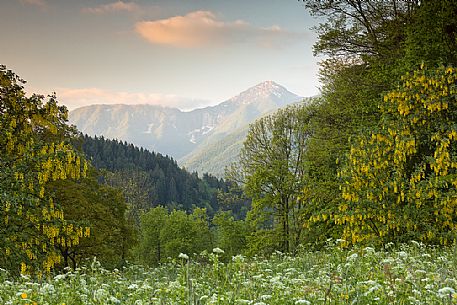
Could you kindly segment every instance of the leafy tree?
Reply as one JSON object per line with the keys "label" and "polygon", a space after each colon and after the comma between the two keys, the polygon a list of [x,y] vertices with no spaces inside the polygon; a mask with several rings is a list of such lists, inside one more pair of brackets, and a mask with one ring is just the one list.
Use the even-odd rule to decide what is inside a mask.
{"label": "leafy tree", "polygon": [[451,17],[457,10],[457,2],[444,0],[432,1],[348,1],[324,1],[304,0],[306,6],[312,14],[321,17],[322,23],[316,30],[319,35],[319,39],[314,48],[315,54],[323,54],[328,57],[321,64],[322,95],[311,123],[312,134],[308,143],[308,149],[306,154],[308,177],[303,196],[311,210],[311,215],[306,222],[306,239],[324,241],[329,237],[336,237],[341,235],[342,226],[338,226],[327,216],[337,212],[342,200],[340,190],[343,186],[337,175],[339,168],[346,163],[344,156],[349,153],[351,146],[350,138],[355,139],[361,134],[369,134],[379,128],[381,115],[382,95],[395,89],[401,76],[425,63],[432,67],[442,64],[457,64],[455,53],[457,49],[455,18]]}
{"label": "leafy tree", "polygon": [[457,179],[457,93],[457,70],[451,67],[435,69],[421,69],[406,75],[397,89],[385,94],[380,128],[372,131],[369,137],[361,135],[353,140],[347,162],[341,173],[344,182],[342,192],[343,198],[347,201],[340,205],[338,211],[331,217],[333,222],[344,226],[344,237],[349,244],[362,243],[381,243],[389,241],[403,241],[413,239],[426,242],[446,244],[456,241]]}
{"label": "leafy tree", "polygon": [[123,194],[118,190],[107,185],[96,182],[97,174],[93,169],[89,176],[79,181],[68,180],[52,182],[47,188],[55,200],[60,203],[67,221],[75,225],[90,227],[90,238],[84,239],[78,245],[67,244],[59,244],[55,245],[63,258],[63,268],[71,265],[74,269],[81,261],[96,257],[102,262],[104,266],[114,268],[123,264],[134,241],[134,232],[133,225],[126,220],[126,212],[127,208]]}
{"label": "leafy tree", "polygon": [[457,22],[455,17],[457,13],[457,2],[450,0],[427,0],[425,1],[420,1],[420,5],[413,16],[412,20],[406,28],[406,37],[404,42],[405,56],[401,60],[404,64],[404,73],[416,68],[422,63],[426,64],[428,67],[432,67],[442,65],[457,65]]}
{"label": "leafy tree", "polygon": [[141,218],[141,236],[139,244],[136,250],[136,255],[139,261],[150,265],[154,265],[164,261],[169,257],[176,258],[181,253],[185,253],[189,255],[195,253],[199,253],[204,250],[210,250],[213,244],[211,233],[209,229],[209,221],[205,209],[195,208],[192,214],[186,214],[186,212],[181,210],[174,210],[170,213],[163,207],[156,207],[145,213]]}
{"label": "leafy tree", "polygon": [[208,221],[205,209],[195,209],[193,213],[188,215],[183,211],[175,210],[170,213],[167,219],[166,225],[160,233],[160,237],[163,243],[166,256],[164,257],[176,257],[181,253],[191,254],[195,253],[199,253],[204,250],[210,250],[212,245],[211,234],[209,230]]}
{"label": "leafy tree", "polygon": [[25,273],[48,271],[61,261],[60,254],[53,245],[76,245],[85,234],[83,228],[73,226],[66,222],[61,206],[44,191],[47,182],[72,178],[77,179],[85,175],[86,163],[83,158],[76,153],[67,138],[75,132],[66,125],[67,115],[66,108],[57,105],[56,96],[50,96],[46,102],[44,96],[34,95],[27,97],[23,87],[24,81],[4,66],[0,66],[0,214],[0,265],[14,271]]}
{"label": "leafy tree", "polygon": [[262,243],[264,246],[278,244],[269,248],[271,249],[277,248],[287,252],[293,250],[298,243],[302,229],[302,225],[299,220],[302,203],[298,198],[303,187],[305,173],[303,160],[306,148],[306,141],[309,134],[307,128],[310,118],[314,115],[312,106],[294,105],[280,110],[274,114],[261,118],[251,125],[240,155],[239,168],[234,170],[240,173],[246,194],[252,198],[252,209],[248,215],[255,229],[254,236],[267,230],[269,235],[276,237],[270,243]]}
{"label": "leafy tree", "polygon": [[229,259],[233,256],[240,254],[244,252],[246,247],[246,236],[248,235],[246,222],[243,220],[235,220],[231,212],[226,211],[224,212],[220,212],[216,214],[212,221],[212,224],[215,225],[216,243],[217,247],[223,249],[225,257]]}
{"label": "leafy tree", "polygon": [[160,232],[165,228],[168,215],[168,211],[164,207],[158,206],[141,215],[141,234],[138,246],[135,251],[137,259],[141,263],[149,265],[156,265],[161,262],[163,258],[167,257],[163,255],[164,251]]}
{"label": "leafy tree", "polygon": [[369,77],[371,71],[364,65],[335,64],[332,71],[329,66],[321,96],[316,100],[314,116],[310,120],[308,128],[310,133],[304,158],[306,171],[306,178],[301,198],[305,203],[306,213],[305,228],[303,241],[318,246],[324,244],[329,237],[339,238],[341,232],[324,215],[336,210],[341,200],[340,187],[341,183],[337,176],[340,165],[338,161],[343,159],[345,153],[349,151],[350,145],[348,139],[364,130],[376,126],[379,116],[377,105],[379,99],[376,92],[379,88],[373,86],[373,78]]}

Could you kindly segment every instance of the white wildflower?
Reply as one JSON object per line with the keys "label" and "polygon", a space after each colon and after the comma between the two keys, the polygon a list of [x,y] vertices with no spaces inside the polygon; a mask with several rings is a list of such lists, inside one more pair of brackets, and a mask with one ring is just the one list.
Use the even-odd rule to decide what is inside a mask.
{"label": "white wildflower", "polygon": [[219,254],[223,254],[224,252],[225,251],[217,247],[213,249],[213,253]]}
{"label": "white wildflower", "polygon": [[449,287],[444,287],[438,290],[438,295],[443,298],[445,297],[449,297],[451,295],[455,294],[455,290],[453,288]]}
{"label": "white wildflower", "polygon": [[242,255],[240,254],[232,257],[232,261],[235,262],[241,263],[245,261],[245,257]]}
{"label": "white wildflower", "polygon": [[94,299],[101,301],[106,300],[107,297],[109,293],[104,289],[101,288],[94,291]]}
{"label": "white wildflower", "polygon": [[56,275],[54,278],[55,281],[58,281],[64,279],[66,276],[66,274],[58,274],[60,275]]}
{"label": "white wildflower", "polygon": [[305,299],[300,299],[295,301],[295,305],[300,304],[310,305],[311,303],[311,302]]}
{"label": "white wildflower", "polygon": [[251,300],[239,299],[235,302],[237,302],[237,304],[252,304],[253,302]]}
{"label": "white wildflower", "polygon": [[404,251],[399,251],[401,252],[397,252],[397,255],[402,258],[404,258],[408,257],[408,254]]}
{"label": "white wildflower", "polygon": [[40,289],[40,293],[43,294],[51,294],[55,293],[55,288],[52,284],[46,283],[44,283]]}
{"label": "white wildflower", "polygon": [[358,258],[358,254],[356,253],[351,254],[349,257],[347,257],[348,262],[349,261],[353,261],[357,259]]}
{"label": "white wildflower", "polygon": [[189,256],[187,254],[181,253],[178,255],[178,258],[181,258],[187,260],[189,259]]}
{"label": "white wildflower", "polygon": [[365,247],[363,250],[367,253],[373,254],[374,252],[375,254],[375,249],[371,247]]}
{"label": "white wildflower", "polygon": [[410,243],[417,247],[420,247],[422,245],[420,243],[414,240],[409,241],[412,242]]}

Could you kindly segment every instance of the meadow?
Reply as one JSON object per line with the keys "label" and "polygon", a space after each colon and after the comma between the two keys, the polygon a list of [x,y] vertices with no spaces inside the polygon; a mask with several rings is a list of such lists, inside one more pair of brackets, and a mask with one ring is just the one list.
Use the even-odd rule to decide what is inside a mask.
{"label": "meadow", "polygon": [[136,265],[129,265],[121,269],[105,270],[96,259],[83,267],[37,281],[25,276],[13,280],[4,269],[0,271],[0,304],[66,304],[245,304],[259,305],[268,304],[457,304],[457,248],[428,247],[415,241],[397,247],[391,246],[384,250],[376,250],[370,247],[343,250],[333,244],[322,251],[302,251],[294,257],[277,252],[267,259],[259,258],[249,258],[239,255],[229,259],[217,248],[214,252],[188,256],[183,254],[158,267],[148,268]]}

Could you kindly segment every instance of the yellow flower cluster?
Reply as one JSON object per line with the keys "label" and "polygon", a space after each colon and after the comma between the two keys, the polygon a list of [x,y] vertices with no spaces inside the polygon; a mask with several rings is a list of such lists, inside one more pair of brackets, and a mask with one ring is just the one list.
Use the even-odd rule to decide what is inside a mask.
{"label": "yellow flower cluster", "polygon": [[[339,214],[333,216],[334,223],[345,226],[343,239],[356,243],[387,237],[392,238],[398,234],[412,230],[417,231],[419,240],[428,241],[438,241],[444,244],[452,240],[457,233],[457,178],[452,178],[457,176],[457,129],[454,121],[457,116],[457,70],[451,67],[442,67],[432,71],[421,69],[402,77],[403,83],[398,89],[385,94],[382,109],[384,126],[378,131],[373,133],[368,137],[361,136],[353,142],[348,157],[348,162],[338,175],[346,181],[341,188],[344,201],[339,208]],[[435,223],[435,229],[425,228],[425,223]]]}

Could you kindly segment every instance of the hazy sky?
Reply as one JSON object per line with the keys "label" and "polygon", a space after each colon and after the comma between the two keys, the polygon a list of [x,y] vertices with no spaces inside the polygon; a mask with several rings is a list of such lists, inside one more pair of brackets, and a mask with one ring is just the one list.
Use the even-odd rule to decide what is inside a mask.
{"label": "hazy sky", "polygon": [[0,0],[0,64],[5,64],[28,82],[26,91],[47,94],[56,92],[59,100],[70,108],[97,103],[154,103],[186,109],[217,104],[262,81],[273,80],[295,93],[304,96],[318,94],[317,61],[312,55],[312,46],[316,38],[310,27],[317,22],[308,15],[301,1],[293,0],[142,0],[134,1],[91,0]]}

